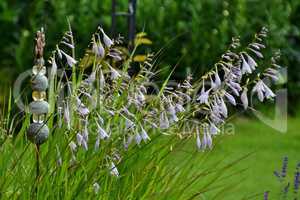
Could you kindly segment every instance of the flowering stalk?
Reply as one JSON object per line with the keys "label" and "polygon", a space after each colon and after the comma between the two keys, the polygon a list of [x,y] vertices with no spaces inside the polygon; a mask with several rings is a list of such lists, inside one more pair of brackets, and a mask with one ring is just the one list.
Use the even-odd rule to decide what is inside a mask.
{"label": "flowering stalk", "polygon": [[[105,33],[101,27],[92,37],[91,44],[84,57],[77,62],[69,52],[74,50],[71,28],[63,38],[62,42],[58,44],[53,56],[52,63],[57,58],[62,69],[72,67],[72,77],[77,77],[76,71],[80,71],[79,78],[68,82],[69,78],[64,72],[66,89],[72,97],[65,97],[63,101],[65,126],[70,133],[70,147],[73,161],[79,146],[88,152],[93,145],[93,151],[98,152],[104,142],[113,144],[111,155],[123,146],[126,151],[133,144],[139,145],[150,141],[152,132],[160,132],[167,135],[176,134],[181,138],[185,136],[182,130],[184,126],[191,125],[196,128],[191,129],[188,136],[195,136],[198,150],[212,149],[214,137],[220,133],[220,128],[226,121],[230,115],[229,110],[231,106],[239,108],[240,104],[245,109],[249,108],[248,96],[250,91],[258,95],[259,100],[272,99],[275,95],[267,85],[262,81],[263,76],[275,80],[278,76],[277,65],[273,62],[271,67],[261,72],[262,68],[257,61],[263,57],[262,50],[265,46],[263,42],[268,30],[264,28],[254,37],[254,41],[249,44],[246,49],[238,51],[240,44],[238,39],[233,39],[232,43],[226,53],[222,55],[220,61],[216,63],[213,69],[208,72],[198,80],[193,82],[192,76],[188,76],[182,83],[178,83],[169,86],[166,80],[162,87],[153,92],[153,79],[156,74],[152,72],[154,61],[151,54],[147,55],[144,62],[139,63],[139,71],[133,76],[129,76],[127,71],[131,64],[133,55],[126,55],[118,45],[121,39],[112,40]],[[107,163],[108,167],[114,163],[112,168],[117,170],[117,162],[111,160],[112,156],[108,155]],[[89,75],[82,71],[90,66],[92,70]],[[97,133],[94,138],[91,133]],[[118,174],[114,169],[114,175]],[[51,66],[57,68],[56,64]],[[75,70],[77,66],[81,68]]]}

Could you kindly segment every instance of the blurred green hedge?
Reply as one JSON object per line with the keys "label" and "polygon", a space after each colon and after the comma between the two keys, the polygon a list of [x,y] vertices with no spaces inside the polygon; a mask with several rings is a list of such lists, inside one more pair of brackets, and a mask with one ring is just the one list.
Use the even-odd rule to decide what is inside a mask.
{"label": "blurred green hedge", "polygon": [[[282,65],[289,67],[289,80],[288,85],[290,102],[296,102],[300,94],[300,39],[299,35],[300,21],[300,0],[294,0],[199,0],[137,0],[137,31],[146,31],[153,42],[152,50],[158,50],[165,44],[169,44],[160,58],[160,63],[162,67],[175,65],[183,55],[175,77],[182,78],[188,68],[195,73],[201,73],[211,67],[225,49],[233,36],[240,36],[242,42],[250,39],[253,34],[263,26],[267,26],[270,31],[270,37],[268,42],[274,50],[280,48],[282,55]],[[47,55],[49,55],[67,27],[67,17],[71,21],[77,45],[77,56],[82,55],[85,46],[89,43],[91,34],[96,30],[97,25],[101,25],[108,31],[110,27],[111,0],[105,0],[46,0],[1,0],[0,5],[0,28],[1,32],[0,43],[0,94],[5,92],[19,73],[31,67],[33,60],[33,40],[35,31],[41,26],[45,26],[47,43]],[[126,18],[118,17],[117,31],[122,35],[126,36],[127,32]],[[118,10],[127,11],[127,0],[118,0]]]}

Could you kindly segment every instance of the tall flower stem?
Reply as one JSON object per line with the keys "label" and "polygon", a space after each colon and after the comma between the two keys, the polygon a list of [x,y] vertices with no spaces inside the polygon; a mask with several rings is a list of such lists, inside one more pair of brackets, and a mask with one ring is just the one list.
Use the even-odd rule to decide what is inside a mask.
{"label": "tall flower stem", "polygon": [[38,192],[39,179],[40,173],[40,162],[39,164],[40,156],[39,158],[40,150],[40,145],[38,144],[36,144],[36,178],[35,193],[37,198]]}

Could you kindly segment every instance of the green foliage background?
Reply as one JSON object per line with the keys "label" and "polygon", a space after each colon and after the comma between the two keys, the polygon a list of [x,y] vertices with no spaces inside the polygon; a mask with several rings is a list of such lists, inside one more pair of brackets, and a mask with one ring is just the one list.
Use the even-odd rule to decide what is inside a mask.
{"label": "green foliage background", "polygon": [[[282,58],[282,65],[289,67],[288,83],[290,104],[295,102],[300,95],[299,79],[300,75],[300,35],[299,31],[300,23],[300,0],[231,0],[227,1],[215,0],[137,0],[137,31],[146,30],[153,42],[152,49],[156,51],[168,43],[160,59],[160,67],[174,66],[179,60],[183,56],[174,78],[182,78],[189,67],[193,73],[201,73],[209,69],[225,49],[233,36],[240,36],[242,41],[249,38],[253,33],[263,26],[267,26],[270,30],[271,36],[268,41],[274,50],[281,48]],[[85,46],[89,43],[91,34],[96,30],[97,25],[102,25],[106,31],[110,29],[111,0],[79,0],[75,1],[69,0],[1,0],[0,5],[0,28],[1,32],[0,43],[0,95],[5,94],[19,73],[31,67],[33,62],[33,40],[35,31],[41,26],[45,26],[47,43],[46,55],[50,55],[51,51],[61,37],[67,26],[67,18],[70,19],[76,39],[77,49],[83,50]],[[118,17],[117,30],[121,35],[126,36],[127,32],[127,22],[125,18]],[[127,11],[127,0],[118,0],[118,11]],[[78,57],[84,52],[77,52]]]}

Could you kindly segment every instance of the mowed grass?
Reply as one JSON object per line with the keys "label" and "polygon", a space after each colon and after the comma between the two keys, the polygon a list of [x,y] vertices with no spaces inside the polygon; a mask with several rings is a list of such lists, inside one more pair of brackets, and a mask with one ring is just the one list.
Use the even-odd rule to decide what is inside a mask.
{"label": "mowed grass", "polygon": [[[288,131],[285,133],[281,133],[266,125],[261,121],[252,119],[252,120],[240,118],[233,121],[235,129],[235,134],[224,136],[216,146],[216,149],[213,155],[217,160],[221,157],[227,157],[231,159],[235,159],[249,153],[253,152],[250,156],[240,162],[235,168],[236,170],[241,169],[246,169],[244,172],[238,175],[241,179],[241,183],[232,191],[232,196],[223,199],[239,199],[242,197],[254,197],[249,199],[263,199],[263,191],[270,191],[270,199],[278,199],[278,194],[280,191],[281,186],[278,180],[273,174],[274,170],[281,170],[283,156],[288,156],[289,160],[288,169],[288,177],[291,182],[291,187],[293,187],[293,177],[296,165],[300,160],[300,120],[295,118],[288,118]],[[255,195],[260,193],[262,194],[255,197]]]}
{"label": "mowed grass", "polygon": [[[297,163],[300,162],[300,120],[296,118],[288,118],[288,131],[285,133],[278,132],[257,119],[238,118],[230,122],[234,125],[235,133],[231,135],[226,135],[218,136],[215,140],[215,148],[210,152],[199,152],[195,154],[196,148],[195,140],[191,139],[187,144],[175,153],[171,165],[176,165],[186,159],[193,152],[192,156],[207,156],[206,161],[199,163],[195,171],[191,171],[190,174],[196,174],[204,169],[210,168],[211,169],[218,168],[231,163],[235,163],[227,169],[226,169],[218,181],[208,187],[208,191],[200,195],[196,199],[201,199],[205,200],[216,199],[228,200],[247,199],[263,199],[264,191],[270,191],[270,199],[279,199],[279,194],[283,187],[273,173],[276,170],[281,171],[283,157],[287,155],[289,159],[288,166],[288,179],[291,183],[290,190],[293,186],[294,174]],[[195,192],[209,180],[205,178],[199,181],[200,185],[193,185]],[[216,198],[214,194],[223,189],[223,193]]]}

